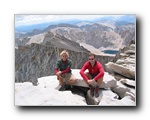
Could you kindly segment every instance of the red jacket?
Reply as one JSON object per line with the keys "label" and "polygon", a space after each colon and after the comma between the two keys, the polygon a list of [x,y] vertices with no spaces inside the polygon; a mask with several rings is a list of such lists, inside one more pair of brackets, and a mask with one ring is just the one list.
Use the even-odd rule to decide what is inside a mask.
{"label": "red jacket", "polygon": [[100,78],[104,76],[104,70],[100,62],[96,61],[94,66],[92,67],[89,61],[87,61],[83,66],[81,69],[80,74],[83,78],[83,79],[87,81],[88,79],[86,75],[84,73],[85,70],[88,69],[90,74],[96,74],[98,75],[94,77],[94,80],[98,80]]}

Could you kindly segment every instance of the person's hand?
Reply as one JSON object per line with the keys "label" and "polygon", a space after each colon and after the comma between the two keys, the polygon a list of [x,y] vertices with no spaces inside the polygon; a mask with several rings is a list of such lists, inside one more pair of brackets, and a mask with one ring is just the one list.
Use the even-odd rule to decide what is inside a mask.
{"label": "person's hand", "polygon": [[55,74],[58,76],[59,76],[63,73],[60,71]]}
{"label": "person's hand", "polygon": [[91,84],[96,80],[92,79],[89,79],[87,82],[90,84]]}

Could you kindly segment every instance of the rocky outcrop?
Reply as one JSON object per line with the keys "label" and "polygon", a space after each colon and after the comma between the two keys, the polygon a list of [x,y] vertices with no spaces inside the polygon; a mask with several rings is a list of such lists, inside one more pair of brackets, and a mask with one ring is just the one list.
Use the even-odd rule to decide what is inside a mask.
{"label": "rocky outcrop", "polygon": [[72,92],[70,91],[61,92],[54,88],[57,86],[58,82],[54,79],[47,79],[47,83],[49,81],[51,83],[49,87],[45,87],[41,85],[37,86],[36,87],[31,84],[33,83],[28,82],[20,83],[16,83],[15,86],[15,105],[18,106],[68,106],[73,105],[71,106],[78,105],[86,105],[85,98],[81,96],[76,94],[72,94]]}
{"label": "rocky outcrop", "polygon": [[106,72],[105,75],[102,85],[103,83],[105,86],[101,85],[104,87],[99,89],[100,96],[96,98],[90,96],[89,89],[84,83],[84,81],[81,77],[79,73],[80,69],[72,69],[73,73],[76,77],[77,79],[77,83],[71,86],[73,87],[64,91],[59,91],[58,86],[59,83],[55,75],[51,76],[44,77],[38,78],[38,85],[33,87],[32,83],[28,82],[20,83],[15,83],[15,105],[18,106],[75,106],[73,105],[80,106],[92,105],[105,106],[135,106],[136,104],[134,91],[126,87],[122,84],[120,84],[115,80],[113,76]]}
{"label": "rocky outcrop", "polygon": [[107,65],[108,67],[106,68],[110,70],[109,71],[113,72],[128,78],[135,79],[135,68],[131,66],[125,65],[119,65],[115,63],[111,62],[110,61]]}
{"label": "rocky outcrop", "polygon": [[115,63],[111,62],[108,63],[104,66],[106,66],[106,70],[111,73],[118,74],[125,77],[132,79],[135,79],[135,68],[136,70],[135,66],[136,68],[135,64],[136,60],[135,62],[135,44],[132,44],[128,46],[124,48],[125,49],[121,52],[119,52],[119,57],[118,55],[116,56],[120,59],[116,60],[116,62]]}
{"label": "rocky outcrop", "polygon": [[[115,61],[117,62],[108,62],[106,65],[106,71],[107,71],[113,75],[117,81],[117,87],[112,88],[112,92],[113,90],[122,100],[123,98],[127,99],[124,97],[128,96],[132,101],[136,101],[136,90],[135,92],[136,84],[136,64],[135,47],[135,41],[132,41],[130,45],[126,47],[121,50],[120,51],[116,56]],[[132,103],[130,100],[129,103]]]}

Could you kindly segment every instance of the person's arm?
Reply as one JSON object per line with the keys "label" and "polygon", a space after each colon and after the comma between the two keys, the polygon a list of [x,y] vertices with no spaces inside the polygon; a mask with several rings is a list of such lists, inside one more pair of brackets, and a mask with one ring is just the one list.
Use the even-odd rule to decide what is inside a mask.
{"label": "person's arm", "polygon": [[84,80],[88,81],[88,79],[86,75],[85,76],[84,71],[88,68],[85,66],[87,66],[86,62],[81,69],[80,72],[80,74]]}
{"label": "person's arm", "polygon": [[66,69],[60,72],[63,74],[68,73],[70,70],[70,68],[66,68]]}
{"label": "person's arm", "polygon": [[96,81],[100,78],[104,76],[104,70],[101,64],[98,64],[99,69],[100,73],[98,75],[94,77],[94,81],[95,79]]}
{"label": "person's arm", "polygon": [[58,71],[59,72],[58,68],[55,68],[55,75]]}

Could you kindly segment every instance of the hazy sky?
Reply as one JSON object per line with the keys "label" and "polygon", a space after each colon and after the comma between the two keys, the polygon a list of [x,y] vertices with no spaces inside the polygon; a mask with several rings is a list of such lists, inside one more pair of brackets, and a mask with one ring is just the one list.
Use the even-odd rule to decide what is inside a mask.
{"label": "hazy sky", "polygon": [[88,21],[93,20],[99,18],[111,16],[113,16],[114,19],[117,18],[121,17],[123,15],[15,15],[15,26],[23,26],[37,24],[43,23],[56,21],[67,20],[74,20],[72,19],[81,20],[90,20]]}

